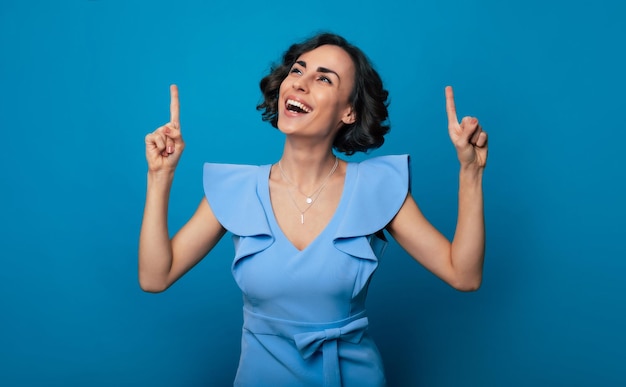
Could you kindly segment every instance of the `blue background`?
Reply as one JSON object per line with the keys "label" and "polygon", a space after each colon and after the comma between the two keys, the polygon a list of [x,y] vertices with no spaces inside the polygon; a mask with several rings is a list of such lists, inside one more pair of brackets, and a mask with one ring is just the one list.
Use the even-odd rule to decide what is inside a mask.
{"label": "blue background", "polygon": [[457,0],[420,2],[410,1],[273,2],[257,1],[31,1],[3,0],[0,6],[0,162],[2,166],[0,197],[0,386],[225,386],[232,383],[238,359],[241,322],[241,296],[229,272],[233,251],[229,237],[169,291],[157,295],[142,293],[137,282],[137,244],[145,194],[144,135],[169,120],[169,83],[180,85],[181,117],[187,148],[177,172],[170,205],[170,230],[177,230],[191,215],[202,196],[201,171],[203,161],[263,164],[277,161],[283,146],[281,134],[261,121],[255,106],[259,99],[258,82],[288,45],[323,29],[340,33],[362,48],[372,59],[391,93],[391,131],[384,146],[371,155],[411,153],[414,193],[425,214],[445,235],[452,236],[456,215],[457,160],[447,135],[443,88],[449,83],[455,87],[459,115],[477,115],[490,135],[490,158],[484,181],[488,243],[483,286],[477,293],[458,293],[430,274],[392,243],[373,282],[369,302],[372,332],[380,347],[391,386],[626,386],[626,287],[624,134],[626,13],[620,1]]}

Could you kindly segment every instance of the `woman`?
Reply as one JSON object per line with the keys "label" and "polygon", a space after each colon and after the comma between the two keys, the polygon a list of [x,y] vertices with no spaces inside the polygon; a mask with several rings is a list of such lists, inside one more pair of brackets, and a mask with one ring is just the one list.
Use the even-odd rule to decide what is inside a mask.
{"label": "woman", "polygon": [[203,176],[205,195],[193,216],[170,241],[167,226],[167,205],[174,172],[184,146],[180,131],[178,89],[171,85],[171,121],[145,137],[148,166],[148,188],[139,248],[139,278],[142,289],[151,292],[162,292],[202,259],[228,230],[234,235],[235,257],[231,270],[244,295],[244,321],[241,358],[234,385],[385,386],[381,357],[368,333],[364,304],[368,285],[386,243],[384,229],[416,260],[453,287],[463,291],[477,290],[481,282],[484,248],[482,177],[487,155],[487,136],[474,117],[465,117],[458,123],[451,87],[445,88],[450,137],[455,146],[460,164],[459,211],[455,236],[451,243],[423,217],[409,191],[408,156],[384,156],[357,163],[343,161],[334,155],[333,149],[349,155],[381,146],[387,130],[387,90],[363,53],[337,35],[323,34],[289,48],[280,64],[261,81],[263,118],[286,135],[283,153],[277,164],[260,166],[205,164]]}

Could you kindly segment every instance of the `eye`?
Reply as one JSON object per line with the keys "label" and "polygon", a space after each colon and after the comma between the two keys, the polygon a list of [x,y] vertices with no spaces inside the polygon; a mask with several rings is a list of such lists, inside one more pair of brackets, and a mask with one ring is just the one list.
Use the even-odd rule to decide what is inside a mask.
{"label": "eye", "polygon": [[318,77],[318,81],[319,79],[322,83],[323,82],[330,84],[334,84],[333,83],[330,78],[329,78],[325,76],[322,75]]}
{"label": "eye", "polygon": [[298,68],[294,66],[294,67],[291,68],[290,73],[300,75],[302,74],[302,71]]}

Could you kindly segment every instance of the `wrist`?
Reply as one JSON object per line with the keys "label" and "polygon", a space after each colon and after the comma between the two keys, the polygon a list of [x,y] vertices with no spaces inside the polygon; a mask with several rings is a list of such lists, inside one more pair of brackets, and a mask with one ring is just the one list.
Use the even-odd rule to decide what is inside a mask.
{"label": "wrist", "polygon": [[155,171],[149,170],[147,174],[148,185],[171,185],[174,177],[174,170],[163,170]]}
{"label": "wrist", "polygon": [[462,186],[473,185],[478,186],[482,186],[482,180],[484,168],[473,165],[461,165],[459,173],[459,181]]}

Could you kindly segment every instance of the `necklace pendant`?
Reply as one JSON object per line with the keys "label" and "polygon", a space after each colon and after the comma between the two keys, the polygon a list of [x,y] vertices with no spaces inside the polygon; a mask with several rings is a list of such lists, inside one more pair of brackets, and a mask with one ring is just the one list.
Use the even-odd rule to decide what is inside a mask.
{"label": "necklace pendant", "polygon": [[306,203],[309,204],[311,204],[313,200],[311,197],[307,197],[306,199]]}
{"label": "necklace pendant", "polygon": [[301,224],[304,224],[304,215],[305,214],[301,213]]}

